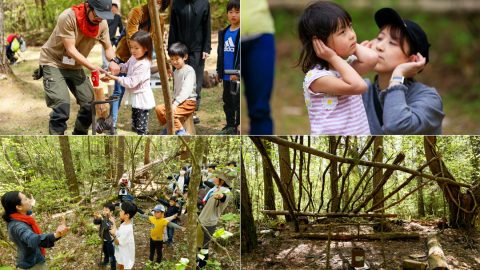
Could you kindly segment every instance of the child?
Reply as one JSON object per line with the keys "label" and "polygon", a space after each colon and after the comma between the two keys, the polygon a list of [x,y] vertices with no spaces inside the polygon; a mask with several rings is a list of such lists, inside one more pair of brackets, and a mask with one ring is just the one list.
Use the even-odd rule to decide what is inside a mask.
{"label": "child", "polygon": [[[194,112],[196,107],[196,99],[197,95],[196,90],[196,79],[195,71],[191,66],[186,64],[185,62],[188,58],[188,50],[185,44],[179,43],[173,43],[168,50],[169,57],[172,64],[176,70],[174,72],[174,89],[172,105],[172,110],[174,117],[174,129],[176,135],[187,135],[185,130],[180,121],[180,119],[188,116]],[[155,107],[156,114],[159,121],[163,126],[167,123],[165,105],[163,104]],[[162,130],[162,135],[166,135],[167,129]]]}
{"label": "child", "polygon": [[220,81],[223,81],[223,100],[224,104],[223,108],[226,116],[226,125],[219,134],[224,135],[236,135],[238,132],[238,126],[240,123],[240,113],[239,109],[240,103],[240,96],[238,92],[236,92],[238,77],[235,75],[225,75],[224,70],[236,70],[240,69],[239,52],[240,26],[240,4],[239,0],[230,0],[227,5],[227,17],[230,24],[223,30],[219,31],[218,36],[219,43],[218,44],[217,75]]}
{"label": "child", "polygon": [[[366,91],[367,85],[359,74],[367,73],[376,64],[377,56],[372,50],[357,44],[356,35],[352,27],[352,21],[350,15],[338,5],[334,3],[318,1],[308,6],[300,18],[298,29],[301,42],[303,46],[298,64],[306,74],[303,85],[304,94],[310,120],[311,134],[348,135],[365,135],[370,133],[368,125],[367,118],[360,94]],[[353,55],[355,59],[349,65],[345,59]]]}
{"label": "child", "polygon": [[423,70],[429,59],[429,44],[426,34],[418,24],[409,20],[403,20],[395,10],[388,8],[383,8],[376,12],[375,17],[376,23],[381,30],[376,39],[365,43],[379,54],[379,59],[374,69],[377,74],[373,83],[368,82],[368,90],[363,97],[371,133],[375,135],[393,134],[404,135],[440,135],[444,115],[441,98],[435,89],[413,80],[414,76]]}
{"label": "child", "polygon": [[[181,213],[181,209],[177,206],[177,200],[176,196],[171,196],[168,201],[168,202],[165,200],[161,198],[158,199],[159,202],[166,207],[167,207],[167,209],[165,213],[165,217],[170,217],[175,216],[175,218],[170,222],[177,224],[178,224],[178,217]],[[172,246],[173,242],[174,230],[176,230],[172,227],[167,227],[167,238],[168,236],[167,244]]]}
{"label": "child", "polygon": [[149,33],[142,30],[140,30],[133,35],[130,40],[130,50],[132,55],[128,61],[120,66],[121,73],[126,73],[127,77],[119,77],[111,75],[107,75],[101,80],[108,81],[108,79],[113,79],[119,82],[119,84],[125,87],[130,95],[129,101],[132,107],[132,130],[136,132],[139,135],[148,135],[148,126],[149,110],[155,107],[155,100],[150,85],[150,69],[153,49],[152,40]]}
{"label": "child", "polygon": [[176,228],[184,230],[186,229],[170,221],[177,217],[176,215],[165,218],[164,215],[165,209],[163,205],[156,205],[153,210],[155,216],[140,215],[144,218],[147,218],[155,226],[151,229],[150,236],[151,236],[150,241],[150,253],[149,260],[153,262],[155,251],[157,254],[157,258],[156,262],[159,263],[162,261],[163,253],[163,248],[164,232],[166,227]]}
{"label": "child", "polygon": [[100,225],[99,230],[99,235],[103,242],[102,250],[103,248],[104,260],[100,263],[104,266],[108,265],[109,259],[110,261],[112,270],[116,270],[116,264],[115,255],[112,236],[110,234],[110,230],[113,224],[110,218],[113,214],[115,207],[111,202],[108,202],[103,205],[103,216],[95,212],[93,223],[99,225]]}
{"label": "child", "polygon": [[133,225],[131,221],[137,211],[137,206],[130,202],[125,202],[121,204],[120,219],[122,222],[120,226],[117,230],[113,216],[109,218],[113,224],[110,232],[114,240],[115,248],[115,257],[118,264],[120,270],[128,269],[132,269],[135,261],[135,245],[133,229]]}

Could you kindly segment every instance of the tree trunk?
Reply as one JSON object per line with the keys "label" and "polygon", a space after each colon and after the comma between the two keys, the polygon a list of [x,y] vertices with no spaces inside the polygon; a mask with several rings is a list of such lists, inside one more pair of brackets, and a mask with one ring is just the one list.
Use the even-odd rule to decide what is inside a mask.
{"label": "tree trunk", "polygon": [[[241,254],[250,252],[256,248],[258,244],[256,232],[256,228],[252,210],[252,205],[250,197],[243,158],[243,154],[241,154],[241,217]],[[273,188],[273,183],[271,183],[271,184]],[[269,180],[272,181],[272,179]]]}
{"label": "tree trunk", "polygon": [[4,30],[4,18],[3,0],[0,0],[0,74],[4,74],[8,75],[12,74],[12,71],[8,63],[8,60],[6,56],[6,52]]}
{"label": "tree trunk", "polygon": [[[264,209],[269,210],[276,210],[275,201],[275,197],[273,181],[272,174],[268,166],[268,161],[262,156],[263,177],[264,183]],[[264,141],[263,143],[269,156],[271,157],[272,145],[270,142]],[[276,216],[268,216],[271,218],[276,219]]]}
{"label": "tree trunk", "polygon": [[[381,149],[378,154],[374,160],[376,162],[383,163],[383,136],[376,136],[374,140],[374,151],[377,149]],[[381,183],[383,176],[383,170],[377,167],[373,168],[373,174],[374,174],[372,183],[373,187],[372,190],[375,190]],[[373,205],[376,205],[383,200],[384,196],[384,192],[383,185],[379,188],[379,190],[375,195],[373,198]],[[371,210],[379,209],[384,207],[384,203],[383,202]]]}
{"label": "tree trunk", "polygon": [[67,136],[59,136],[60,145],[65,174],[66,176],[68,188],[70,192],[74,197],[78,197],[79,195],[79,187],[78,182],[76,176],[71,153],[69,141],[69,137]]}
{"label": "tree trunk", "polygon": [[[292,174],[290,156],[290,148],[285,146],[278,145],[278,150],[280,170],[280,174],[281,180],[286,188],[286,190],[291,202],[295,205],[294,189],[293,188]],[[288,203],[284,198],[283,203],[283,209],[288,209]],[[286,216],[286,221],[291,223],[291,217]]]}
{"label": "tree trunk", "polygon": [[[419,217],[425,217],[425,207],[424,200],[423,187],[420,187],[417,193],[417,204],[418,212],[417,212]],[[417,180],[417,187],[422,186],[422,177],[417,176],[416,178]]]}
{"label": "tree trunk", "polygon": [[[340,199],[338,193],[338,171],[337,162],[333,160],[331,160],[330,167],[330,179],[331,199],[331,203],[330,212],[339,212],[340,210]],[[337,145],[335,136],[329,136],[329,153],[333,155],[336,155],[336,151]]]}
{"label": "tree trunk", "polygon": [[[437,182],[442,190],[449,209],[449,225],[454,228],[462,228],[469,229],[475,227],[475,220],[478,213],[478,206],[476,202],[480,202],[480,185],[474,185],[473,189],[467,189],[467,193],[461,193],[460,186],[455,184],[456,181],[453,175],[451,174],[440,157],[437,162],[433,162],[428,165],[432,174],[451,179],[453,182],[445,183],[447,182]],[[436,146],[436,136],[424,136],[424,147],[427,160],[441,156],[437,153]]]}
{"label": "tree trunk", "polygon": [[205,149],[207,141],[207,137],[201,136],[197,136],[195,139],[195,145],[194,152],[190,153],[192,168],[192,173],[190,182],[188,187],[187,210],[187,221],[188,249],[189,269],[196,269],[197,245],[196,246],[197,230],[197,221],[198,217],[197,212],[197,199],[199,186],[201,179],[201,169],[200,167]]}
{"label": "tree trunk", "polygon": [[[150,155],[151,141],[151,137],[147,137],[145,144],[144,161],[144,165],[150,164],[151,160],[150,159]],[[147,170],[141,177],[144,179],[148,179],[150,175],[150,172]]]}
{"label": "tree trunk", "polygon": [[449,270],[444,253],[438,240],[436,236],[432,235],[428,237],[427,241],[428,253],[428,258],[429,270]]}
{"label": "tree trunk", "polygon": [[107,160],[106,164],[107,162],[108,169],[106,173],[106,179],[111,179],[114,177],[113,173],[114,169],[113,154],[114,156],[113,140],[114,138],[110,136],[106,136],[104,137],[105,149],[105,159]]}
{"label": "tree trunk", "polygon": [[116,185],[118,180],[120,179],[125,170],[125,137],[123,136],[115,136],[118,138],[118,142],[116,151],[117,151],[116,155],[117,159],[116,166],[116,173],[117,171],[116,177],[114,183],[114,185]]}

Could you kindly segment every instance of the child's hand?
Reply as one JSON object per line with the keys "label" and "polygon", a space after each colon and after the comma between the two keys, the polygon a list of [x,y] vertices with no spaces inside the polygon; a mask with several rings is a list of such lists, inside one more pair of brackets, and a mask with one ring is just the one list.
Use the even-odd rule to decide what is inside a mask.
{"label": "child's hand", "polygon": [[109,220],[113,223],[114,226],[115,224],[115,220],[114,216],[110,216]]}
{"label": "child's hand", "polygon": [[230,80],[233,81],[238,81],[238,76],[234,75],[230,75]]}
{"label": "child's hand", "polygon": [[112,79],[107,76],[105,76],[100,79],[100,80],[104,82],[108,82]]}
{"label": "child's hand", "polygon": [[397,66],[393,72],[391,77],[396,76],[402,76],[406,78],[410,78],[413,77],[423,70],[425,66],[426,62],[426,58],[424,57],[419,53],[416,53],[418,54],[413,56],[413,61],[411,62],[403,63]]}
{"label": "child's hand", "polygon": [[327,61],[328,63],[333,57],[337,56],[336,52],[334,51],[330,48],[325,45],[324,42],[319,39],[315,37],[314,37],[312,41],[315,53],[316,53],[317,57],[318,57]]}
{"label": "child's hand", "polygon": [[98,219],[99,218],[101,218],[101,216],[98,212],[94,212],[94,217]]}
{"label": "child's hand", "polygon": [[223,194],[219,193],[217,194],[216,195],[215,193],[214,198],[218,200],[223,198],[225,196]]}
{"label": "child's hand", "polygon": [[359,44],[370,49],[372,49],[373,44],[372,41],[366,40],[362,42]]}

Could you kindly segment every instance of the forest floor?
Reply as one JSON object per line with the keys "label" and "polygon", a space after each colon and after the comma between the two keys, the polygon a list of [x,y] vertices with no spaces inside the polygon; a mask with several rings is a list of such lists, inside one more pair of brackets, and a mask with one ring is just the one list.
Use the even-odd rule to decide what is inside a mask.
{"label": "forest floor", "polygon": [[[11,67],[17,78],[9,79],[0,79],[0,134],[11,135],[39,135],[48,134],[48,123],[50,110],[45,103],[42,79],[37,81],[32,79],[32,72],[38,68],[38,63],[40,52],[40,47],[28,47],[27,51],[21,54],[18,63]],[[202,101],[200,109],[197,113],[201,120],[196,126],[196,133],[203,135],[215,134],[221,130],[225,124],[225,117],[223,113],[223,103],[222,99],[223,87],[221,83],[216,86],[202,89]],[[131,130],[131,108],[122,104],[119,114],[117,131],[119,135],[135,135]],[[206,60],[205,70],[213,72],[216,68],[217,33],[212,35],[212,55]],[[71,94],[71,101],[70,118],[67,122],[67,135],[72,133],[78,109],[75,99]],[[162,129],[156,117],[154,110],[151,110],[149,118],[149,134],[158,135]],[[88,57],[90,61],[101,66],[101,45],[97,44]],[[154,88],[153,90],[157,106],[164,103],[161,88]],[[109,95],[113,90],[113,81],[111,81],[110,86],[102,82],[100,86],[109,89]],[[168,86],[173,87],[173,83],[171,79]]]}
{"label": "forest floor", "polygon": [[[47,262],[50,269],[110,269],[109,266],[105,268],[96,265],[102,259],[102,250],[101,242],[98,236],[98,226],[93,224],[93,213],[96,211],[101,212],[101,206],[97,209],[93,209],[89,205],[88,210],[83,209],[81,213],[77,212],[73,215],[67,215],[67,226],[71,227],[71,232],[62,239],[57,242],[53,248],[47,250]],[[144,269],[148,261],[149,253],[149,244],[151,224],[146,220],[138,216],[134,216],[134,234],[136,255],[133,269]],[[235,263],[233,268],[224,252],[213,243],[210,246],[210,253],[212,258],[221,264],[222,269],[239,269],[240,261],[240,245],[239,234],[235,234],[224,246],[228,251]],[[187,240],[187,231],[175,230],[174,238],[174,242],[172,246],[164,245],[163,256],[163,261],[170,261],[172,266],[182,258],[187,258],[188,241]],[[53,218],[45,213],[40,213],[36,217],[40,227],[44,233],[53,232],[60,222],[60,218]],[[14,266],[16,253],[11,247],[7,248],[0,249],[0,266],[5,265]],[[151,200],[137,200],[138,207],[146,212],[152,210],[156,203]],[[180,226],[186,226],[187,215],[180,216]],[[117,224],[119,222],[118,213],[116,215]],[[87,214],[89,211],[91,215]]]}
{"label": "forest floor", "polygon": [[[421,236],[420,240],[406,241],[348,241],[344,242],[336,241],[330,241],[330,269],[346,269],[344,262],[351,262],[351,251],[353,247],[362,247],[365,252],[366,262],[370,265],[370,269],[401,269],[403,260],[408,259],[410,255],[427,255],[426,240],[427,234],[436,232],[450,268],[458,270],[480,269],[480,259],[478,255],[480,248],[480,235],[479,231],[469,232],[452,229],[439,230],[436,226],[434,221],[411,221],[395,227],[394,232],[418,232]],[[328,241],[316,240],[293,239],[294,231],[289,226],[286,230],[272,234],[258,234],[259,246],[251,253],[242,255],[242,269],[248,270],[269,269],[327,269],[327,255],[326,250]],[[356,233],[356,228],[348,228],[342,226],[332,230],[332,234]],[[361,226],[361,233],[373,233],[372,227]],[[311,225],[300,226],[302,231],[314,232]],[[322,231],[316,230],[315,232],[327,233],[324,226]]]}

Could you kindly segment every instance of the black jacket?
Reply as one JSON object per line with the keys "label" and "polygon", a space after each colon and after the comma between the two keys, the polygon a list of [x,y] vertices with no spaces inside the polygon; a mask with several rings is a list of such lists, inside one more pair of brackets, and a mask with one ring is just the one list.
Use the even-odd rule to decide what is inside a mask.
{"label": "black jacket", "polygon": [[[180,210],[180,208],[174,205],[175,206],[171,206],[168,201],[165,200],[161,198],[157,200],[159,202],[166,207],[167,207],[167,209],[165,213],[165,217],[169,217],[174,215],[177,214],[178,214],[179,217],[181,213]],[[171,221],[177,223],[178,221],[178,217]]]}
{"label": "black jacket", "polygon": [[189,53],[194,52],[203,52],[210,53],[211,49],[211,28],[210,5],[208,0],[175,0],[173,2],[170,20],[170,29],[168,43],[169,48],[174,42],[180,42],[186,45],[189,49]]}
{"label": "black jacket", "polygon": [[111,241],[113,240],[112,236],[110,234],[110,229],[111,229],[113,224],[112,223],[110,220],[102,216],[100,219],[94,218],[94,224],[99,225],[100,225],[99,231],[99,235],[102,240]]}
{"label": "black jacket", "polygon": [[[217,66],[216,70],[219,78],[223,80],[224,72],[224,37],[226,32],[230,27],[230,25],[224,29],[219,31],[218,34],[217,62]],[[239,61],[240,53],[239,47],[240,41],[239,43],[240,37],[240,29],[238,29],[239,33],[237,34],[235,42],[234,61],[234,69],[239,71],[240,67],[240,59]]]}

